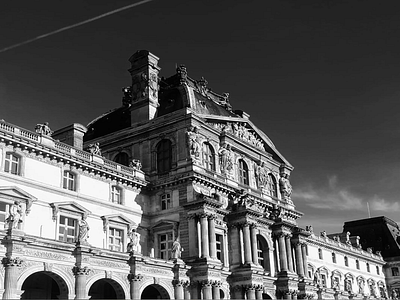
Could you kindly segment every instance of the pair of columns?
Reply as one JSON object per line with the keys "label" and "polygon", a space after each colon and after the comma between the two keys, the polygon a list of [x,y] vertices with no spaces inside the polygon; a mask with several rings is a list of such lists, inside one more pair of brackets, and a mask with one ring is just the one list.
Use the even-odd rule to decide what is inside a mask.
{"label": "pair of columns", "polygon": [[234,243],[238,245],[239,249],[239,253],[243,253],[243,261],[235,261],[238,263],[250,264],[254,264],[258,265],[258,260],[257,237],[257,230],[255,224],[244,223],[242,224],[236,224],[232,229],[233,235],[232,239]]}
{"label": "pair of columns", "polygon": [[220,299],[220,295],[221,283],[222,282],[216,281],[203,280],[205,281],[201,282],[202,292],[202,299],[205,300]]}
{"label": "pair of columns", "polygon": [[256,300],[263,299],[263,289],[262,285],[246,285],[244,286],[235,286],[233,290],[232,299],[243,299],[245,294],[246,299]]}
{"label": "pair of columns", "polygon": [[293,253],[292,249],[291,236],[290,234],[281,233],[277,236],[279,253],[280,271],[283,272],[290,272],[294,273],[295,271],[294,267],[295,267],[298,275],[302,277],[306,276],[307,268],[307,264],[306,245],[299,242],[294,243],[295,256],[295,260],[296,264],[294,266],[293,261]]}

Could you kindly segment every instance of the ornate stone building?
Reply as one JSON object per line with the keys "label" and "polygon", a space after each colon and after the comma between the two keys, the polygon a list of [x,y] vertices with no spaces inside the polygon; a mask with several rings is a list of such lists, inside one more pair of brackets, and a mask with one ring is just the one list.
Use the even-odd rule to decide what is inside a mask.
{"label": "ornate stone building", "polygon": [[132,85],[123,89],[122,106],[93,120],[87,127],[77,124],[52,132],[47,124],[37,124],[36,133],[0,121],[0,220],[5,226],[1,232],[3,267],[0,273],[0,287],[4,292],[3,298],[118,299],[277,299],[367,299],[387,297],[382,268],[385,262],[380,254],[362,250],[354,236],[315,236],[311,226],[304,229],[297,226],[297,220],[302,216],[291,199],[292,189],[289,179],[293,167],[281,154],[270,139],[250,121],[248,113],[232,109],[228,93],[218,94],[210,90],[205,79],[195,80],[189,77],[185,66],[179,66],[172,77],[159,78],[158,58],[147,51],[138,51],[130,58]]}

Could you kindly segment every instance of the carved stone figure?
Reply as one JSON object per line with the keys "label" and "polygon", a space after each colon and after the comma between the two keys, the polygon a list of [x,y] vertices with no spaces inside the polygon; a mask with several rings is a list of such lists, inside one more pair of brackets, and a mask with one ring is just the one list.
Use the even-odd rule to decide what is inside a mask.
{"label": "carved stone figure", "polygon": [[130,106],[132,103],[132,88],[133,87],[130,86],[122,88],[124,95],[122,100],[123,106]]}
{"label": "carved stone figure", "polygon": [[23,222],[22,221],[23,208],[20,202],[19,201],[15,201],[10,207],[9,210],[9,216],[6,220],[10,229],[17,229],[19,228],[19,224]]}
{"label": "carved stone figure", "polygon": [[179,78],[180,85],[181,84],[185,84],[187,81],[187,68],[183,65],[181,65],[177,67],[176,71]]}
{"label": "carved stone figure", "polygon": [[350,236],[350,232],[346,232],[346,244],[351,246],[352,244],[351,243]]}
{"label": "carved stone figure", "polygon": [[320,282],[320,275],[318,270],[314,273],[314,277],[313,280],[314,284],[319,284]]}
{"label": "carved stone figure", "polygon": [[100,155],[101,155],[101,150],[99,146],[99,143],[97,142],[93,144],[89,144],[88,149],[91,154]]}
{"label": "carved stone figure", "polygon": [[87,221],[83,219],[82,219],[78,222],[79,228],[78,239],[78,242],[83,243],[87,243],[87,238],[88,240],[89,234],[88,233],[90,228],[89,227]]}
{"label": "carved stone figure", "polygon": [[326,238],[327,236],[327,235],[326,231],[323,231],[320,233],[321,237]]}
{"label": "carved stone figure", "polygon": [[141,170],[142,166],[141,162],[139,161],[141,160],[135,159],[134,159],[130,162],[129,167],[130,167],[137,170]]}
{"label": "carved stone figure", "polygon": [[40,123],[35,126],[35,132],[44,135],[49,136],[53,133],[49,126],[49,124],[50,123],[46,122],[42,124]]}
{"label": "carved stone figure", "polygon": [[180,259],[181,257],[181,253],[183,250],[181,246],[179,241],[179,237],[177,238],[176,238],[172,245],[171,253],[172,259]]}
{"label": "carved stone figure", "polygon": [[361,278],[359,278],[358,281],[359,292],[358,293],[362,294],[364,293],[364,289],[365,283],[363,279]]}
{"label": "carved stone figure", "polygon": [[208,88],[207,87],[208,82],[207,81],[204,77],[203,78],[202,76],[200,80],[196,82],[196,85],[198,90],[203,96],[207,97]]}
{"label": "carved stone figure", "polygon": [[312,235],[314,232],[313,233],[313,229],[312,225],[308,225],[308,227],[307,225],[305,229],[308,233],[309,231]]}
{"label": "carved stone figure", "polygon": [[229,144],[225,144],[219,148],[218,152],[220,159],[220,168],[222,173],[230,173],[233,169],[233,153]]}
{"label": "carved stone figure", "polygon": [[137,252],[141,252],[139,250],[139,246],[140,236],[136,229],[132,229],[132,230],[129,235],[130,241],[127,246],[127,252],[133,253]]}
{"label": "carved stone figure", "polygon": [[332,288],[335,289],[339,290],[340,286],[339,288],[339,278],[337,277],[333,277],[332,280]]}
{"label": "carved stone figure", "polygon": [[350,292],[352,292],[352,283],[350,279],[345,279],[345,291]]}
{"label": "carved stone figure", "polygon": [[268,180],[269,180],[268,173],[269,170],[266,167],[264,162],[261,162],[261,164],[256,166],[255,171],[257,183],[257,185],[259,188],[267,186]]}
{"label": "carved stone figure", "polygon": [[281,195],[285,198],[290,198],[292,193],[292,187],[289,180],[289,175],[287,174],[283,174],[280,179],[279,184],[280,182],[280,187]]}
{"label": "carved stone figure", "polygon": [[397,300],[398,298],[398,297],[397,293],[395,289],[393,289],[391,295],[391,296],[393,300],[396,299]]}
{"label": "carved stone figure", "polygon": [[187,132],[187,139],[190,156],[195,159],[200,159],[200,153],[201,149],[199,141],[198,142],[199,136],[197,127],[193,126],[191,126]]}

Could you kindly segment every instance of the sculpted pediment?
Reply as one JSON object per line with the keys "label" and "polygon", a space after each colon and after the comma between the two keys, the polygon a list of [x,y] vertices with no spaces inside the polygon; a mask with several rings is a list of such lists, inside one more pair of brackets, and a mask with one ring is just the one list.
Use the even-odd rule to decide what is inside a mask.
{"label": "sculpted pediment", "polygon": [[18,187],[14,186],[9,186],[7,187],[0,187],[0,199],[6,199],[14,202],[15,201],[21,201],[25,203],[26,203],[26,214],[28,214],[29,213],[33,202],[37,200],[37,198],[28,193],[22,189]]}
{"label": "sculpted pediment", "polygon": [[250,120],[241,118],[233,118],[219,117],[208,115],[201,116],[206,119],[207,124],[216,129],[222,134],[225,134],[233,137],[247,144],[272,156],[288,166],[292,166],[278,151],[273,143],[268,136],[254,125]]}
{"label": "sculpted pediment", "polygon": [[53,212],[53,220],[56,220],[58,214],[60,210],[60,209],[73,212],[78,213],[82,215],[82,219],[85,220],[89,214],[91,214],[92,213],[81,205],[73,201],[68,201],[66,202],[60,202],[50,203],[51,208],[52,206]]}
{"label": "sculpted pediment", "polygon": [[110,221],[113,222],[124,224],[129,226],[129,231],[130,231],[137,228],[137,224],[133,221],[125,216],[121,214],[113,214],[111,215],[101,216],[102,221],[103,219],[103,223],[104,231],[108,230],[107,229],[108,224],[109,226]]}

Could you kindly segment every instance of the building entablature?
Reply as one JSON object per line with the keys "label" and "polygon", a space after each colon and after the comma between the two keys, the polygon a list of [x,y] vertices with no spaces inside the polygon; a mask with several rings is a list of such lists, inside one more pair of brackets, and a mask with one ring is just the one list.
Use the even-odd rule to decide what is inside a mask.
{"label": "building entablature", "polygon": [[50,137],[45,135],[34,133],[3,121],[0,124],[0,142],[4,143],[7,147],[11,146],[15,149],[20,149],[21,153],[33,157],[39,158],[43,161],[72,165],[77,169],[119,181],[124,182],[137,188],[141,188],[147,184],[144,174],[141,170],[127,167],[105,159],[98,155],[90,153],[56,141]]}
{"label": "building entablature", "polygon": [[334,241],[328,238],[320,237],[313,235],[306,239],[306,243],[334,252],[338,252],[345,253],[354,257],[365,260],[370,260],[375,262],[379,264],[384,264],[385,262],[382,256],[371,252],[366,251],[360,248],[356,248],[350,245],[343,243],[339,241]]}

